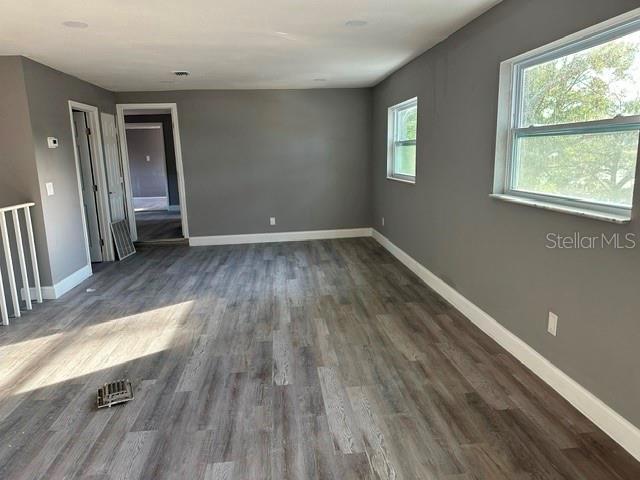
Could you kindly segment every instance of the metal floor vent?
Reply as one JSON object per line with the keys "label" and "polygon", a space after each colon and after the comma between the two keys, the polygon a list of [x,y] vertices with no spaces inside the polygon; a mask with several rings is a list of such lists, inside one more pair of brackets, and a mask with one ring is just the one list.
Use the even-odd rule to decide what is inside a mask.
{"label": "metal floor vent", "polygon": [[132,386],[130,381],[125,379],[105,384],[97,390],[97,408],[111,407],[113,405],[126,402],[131,400],[134,398]]}

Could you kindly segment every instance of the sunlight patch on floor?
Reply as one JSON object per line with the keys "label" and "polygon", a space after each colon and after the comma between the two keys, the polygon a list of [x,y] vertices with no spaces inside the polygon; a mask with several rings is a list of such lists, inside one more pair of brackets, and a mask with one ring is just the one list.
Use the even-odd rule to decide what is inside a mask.
{"label": "sunlight patch on floor", "polygon": [[193,300],[180,303],[110,320],[68,332],[64,332],[0,347],[0,358],[7,358],[19,354],[25,357],[13,370],[0,378],[0,390],[14,394],[19,394],[91,374],[175,347],[175,336],[178,326],[192,309]]}

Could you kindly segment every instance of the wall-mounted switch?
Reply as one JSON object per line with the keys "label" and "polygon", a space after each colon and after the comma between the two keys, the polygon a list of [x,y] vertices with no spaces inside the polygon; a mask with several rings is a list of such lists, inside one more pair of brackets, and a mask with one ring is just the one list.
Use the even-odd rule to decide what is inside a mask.
{"label": "wall-mounted switch", "polygon": [[557,330],[558,316],[554,313],[550,311],[549,313],[548,320],[548,326],[547,330],[551,335],[556,336],[557,334]]}
{"label": "wall-mounted switch", "polygon": [[383,217],[381,217],[381,226],[383,226],[384,228],[385,224],[385,218]]}
{"label": "wall-mounted switch", "polygon": [[276,225],[276,218],[274,217],[270,217],[270,225],[272,226]]}
{"label": "wall-mounted switch", "polygon": [[54,194],[54,187],[52,182],[48,182],[45,184],[47,195],[49,196],[53,196]]}

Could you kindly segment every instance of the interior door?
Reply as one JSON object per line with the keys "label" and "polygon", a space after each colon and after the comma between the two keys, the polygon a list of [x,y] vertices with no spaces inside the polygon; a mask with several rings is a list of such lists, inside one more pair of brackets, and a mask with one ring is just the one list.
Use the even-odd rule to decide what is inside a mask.
{"label": "interior door", "polygon": [[110,114],[101,113],[101,118],[106,167],[107,181],[109,192],[109,198],[111,217],[112,223],[126,218],[126,211],[124,185],[118,140],[115,116]]}
{"label": "interior door", "polygon": [[90,133],[87,122],[86,116],[85,112],[73,111],[75,147],[78,155],[81,174],[82,194],[83,206],[85,213],[85,218],[87,225],[87,229],[91,262],[99,262],[103,261],[102,250],[102,241],[98,216],[97,199],[97,186],[93,171],[91,147],[89,140]]}

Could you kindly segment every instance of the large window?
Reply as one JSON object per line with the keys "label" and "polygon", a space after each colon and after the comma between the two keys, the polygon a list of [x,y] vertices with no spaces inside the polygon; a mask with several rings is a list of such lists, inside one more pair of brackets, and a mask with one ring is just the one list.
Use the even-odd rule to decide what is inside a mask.
{"label": "large window", "polygon": [[544,206],[564,207],[567,211],[620,221],[629,220],[632,205],[640,132],[640,22],[636,19],[623,18],[594,28],[548,47],[503,63],[501,70],[501,113],[499,117],[496,172],[495,193]]}
{"label": "large window", "polygon": [[387,174],[388,178],[398,180],[410,182],[415,182],[416,172],[416,141],[417,119],[417,98],[413,98],[402,103],[389,108],[388,115],[388,170]]}

